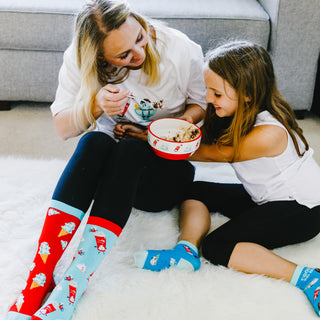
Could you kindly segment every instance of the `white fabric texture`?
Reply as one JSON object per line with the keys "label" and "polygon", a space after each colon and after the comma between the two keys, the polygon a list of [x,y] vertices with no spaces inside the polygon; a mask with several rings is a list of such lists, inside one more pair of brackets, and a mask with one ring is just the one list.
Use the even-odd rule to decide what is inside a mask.
{"label": "white fabric texture", "polygon": [[[141,70],[131,70],[128,78],[123,83],[115,85],[122,91],[127,89],[136,96],[142,99],[148,98],[151,101],[157,101],[164,100],[164,107],[152,110],[156,112],[150,117],[143,117],[138,113],[142,110],[137,110],[135,101],[131,99],[129,108],[122,120],[117,116],[110,117],[104,113],[97,121],[97,130],[104,132],[113,137],[113,129],[115,124],[120,121],[129,121],[147,125],[153,120],[165,117],[177,117],[182,115],[186,104],[197,104],[206,109],[205,94],[206,90],[202,74],[203,66],[203,54],[200,46],[191,41],[188,37],[176,30],[162,26],[156,28],[157,40],[157,48],[161,56],[160,69],[161,78],[160,83],[153,86],[149,86],[145,85],[145,76]],[[54,102],[51,106],[52,113],[55,114],[64,109],[73,107],[74,102],[80,86],[80,74],[77,62],[75,47],[74,42],[67,50],[64,56],[64,62],[61,68],[59,76],[59,84]]]}
{"label": "white fabric texture", "polygon": [[[258,114],[255,126],[266,125],[274,125],[279,126],[286,130],[288,138],[288,142],[286,150],[280,155],[275,157],[266,157],[233,163],[232,166],[235,170],[240,181],[256,203],[261,204],[271,201],[286,200],[295,200],[299,203],[305,205],[310,208],[320,205],[320,193],[314,190],[320,190],[320,168],[313,157],[313,151],[311,147],[306,151],[302,157],[299,157],[295,149],[292,139],[284,126],[279,123],[268,111],[264,111]],[[304,145],[300,138],[297,136],[299,148],[302,153],[305,150]]]}
{"label": "white fabric texture", "polygon": [[[285,282],[261,276],[244,274],[208,263],[205,259],[201,258],[202,265],[199,271],[192,273],[169,269],[159,273],[139,269],[134,265],[133,253],[138,250],[171,248],[176,244],[178,236],[178,210],[165,211],[157,213],[148,213],[134,209],[127,224],[118,240],[91,280],[88,288],[76,309],[73,320],[108,320],[134,320],[138,319],[169,320],[183,319],[260,320],[313,320],[317,318],[305,295],[300,290]],[[16,298],[23,286],[36,249],[36,244],[54,188],[66,162],[61,160],[30,160],[15,158],[0,158],[0,281],[1,285],[0,304],[0,318],[4,320],[7,310]],[[287,259],[311,266],[318,266],[320,259],[320,235],[312,240],[302,244],[285,247],[274,251]],[[221,181],[236,182],[232,168],[228,165],[201,163],[202,170],[197,170],[198,179],[213,177]],[[86,218],[83,222],[60,263],[57,278],[67,268],[79,243]],[[224,223],[226,218],[218,214],[212,214],[212,230]]]}

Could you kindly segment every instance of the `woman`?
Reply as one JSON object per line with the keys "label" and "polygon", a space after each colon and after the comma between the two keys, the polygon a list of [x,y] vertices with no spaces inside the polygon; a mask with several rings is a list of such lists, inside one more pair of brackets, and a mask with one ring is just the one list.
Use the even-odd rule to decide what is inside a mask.
{"label": "woman", "polygon": [[[144,129],[152,119],[164,117],[179,117],[196,123],[203,117],[205,107],[204,84],[202,76],[202,66],[203,60],[201,48],[181,33],[145,18],[133,11],[126,2],[109,0],[97,0],[86,4],[77,17],[76,30],[72,43],[65,53],[55,100],[51,107],[57,132],[64,140],[88,131],[81,139],[72,157],[64,171],[55,189],[38,243],[37,251],[25,287],[9,310],[7,319],[22,320],[31,319],[71,319],[76,304],[87,287],[88,281],[120,234],[130,214],[132,206],[148,211],[157,211],[172,208],[182,200],[185,187],[193,181],[194,167],[186,161],[176,162],[156,157],[147,143]],[[44,305],[40,308],[43,299],[53,286],[53,270],[92,202],[92,207],[77,255],[61,281],[55,288]],[[130,138],[131,134],[138,135],[141,139]]]}

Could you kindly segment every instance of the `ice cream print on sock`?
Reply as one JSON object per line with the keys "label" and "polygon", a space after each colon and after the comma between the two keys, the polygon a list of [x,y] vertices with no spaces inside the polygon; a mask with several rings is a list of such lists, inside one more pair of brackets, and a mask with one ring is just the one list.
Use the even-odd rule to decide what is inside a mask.
{"label": "ice cream print on sock", "polygon": [[320,294],[319,296],[320,290],[320,270],[318,267],[317,269],[306,267],[304,268],[303,268],[297,281],[296,286],[303,290],[313,307],[318,316],[320,316]]}
{"label": "ice cream print on sock", "polygon": [[46,281],[46,277],[44,273],[40,273],[36,275],[33,279],[32,283],[30,287],[31,290],[40,286],[43,287],[44,287]]}
{"label": "ice cream print on sock", "polygon": [[72,234],[75,229],[75,223],[71,222],[67,222],[69,223],[65,223],[62,227],[61,225],[61,230],[58,236],[59,237],[66,236],[64,235]]}
{"label": "ice cream print on sock", "polygon": [[46,263],[47,260],[50,253],[50,247],[48,243],[46,242],[42,242],[40,245],[39,252],[38,252],[41,257],[43,262]]}
{"label": "ice cream print on sock", "polygon": [[[82,211],[52,199],[51,204],[48,209],[41,234],[38,241],[38,247],[33,261],[31,265],[29,274],[24,287],[14,304],[11,306],[7,315],[7,320],[29,320],[34,312],[39,309],[41,303],[45,295],[51,290],[53,282],[53,271],[57,263],[76,231],[84,214]],[[66,234],[60,237],[61,230],[66,231]]]}
{"label": "ice cream print on sock", "polygon": [[15,306],[16,305],[17,310],[19,311],[21,308],[24,302],[24,297],[22,293],[18,296]]}
{"label": "ice cream print on sock", "polygon": [[67,247],[68,243],[69,242],[65,241],[61,240],[61,246],[64,251],[66,247]]}
{"label": "ice cream print on sock", "polygon": [[72,318],[75,307],[83,294],[88,285],[90,279],[120,234],[122,229],[111,222],[100,218],[90,217],[86,226],[78,249],[77,254],[61,280],[54,289],[45,304],[33,315],[31,319],[42,319],[53,320],[62,319],[67,320]]}
{"label": "ice cream print on sock", "polygon": [[136,265],[141,268],[153,271],[160,271],[172,267],[183,270],[197,271],[200,267],[200,260],[198,254],[198,249],[192,244],[186,241],[180,241],[173,249],[169,250],[154,250],[140,251],[135,253],[134,257]]}
{"label": "ice cream print on sock", "polygon": [[41,309],[41,311],[42,315],[46,315],[51,313],[57,310],[62,310],[63,312],[63,305],[60,304],[60,306],[58,303],[54,301],[55,302],[49,303],[51,304],[46,305],[46,307]]}
{"label": "ice cream print on sock", "polygon": [[96,242],[96,246],[97,250],[101,253],[104,253],[106,250],[106,238],[104,234],[104,233],[98,231],[94,228],[92,228],[91,231],[92,232],[96,233],[94,234]]}

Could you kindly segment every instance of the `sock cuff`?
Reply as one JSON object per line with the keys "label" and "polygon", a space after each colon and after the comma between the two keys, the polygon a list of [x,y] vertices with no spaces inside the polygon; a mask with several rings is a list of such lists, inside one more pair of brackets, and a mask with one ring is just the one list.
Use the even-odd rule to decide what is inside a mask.
{"label": "sock cuff", "polygon": [[118,238],[122,231],[122,228],[116,224],[108,220],[98,217],[91,216],[88,218],[87,225],[92,225],[101,227],[110,231],[113,233],[114,233]]}
{"label": "sock cuff", "polygon": [[11,311],[10,310],[7,314],[6,320],[30,320],[31,318],[31,316],[25,315],[17,312]]}
{"label": "sock cuff", "polygon": [[50,203],[50,207],[51,207],[54,209],[56,209],[65,213],[72,215],[76,217],[80,220],[82,220],[83,216],[85,215],[84,212],[79,209],[76,208],[64,203],[57,200],[52,199]]}
{"label": "sock cuff", "polygon": [[177,245],[179,244],[186,245],[190,248],[195,251],[197,255],[199,254],[198,249],[198,248],[191,243],[187,241],[183,240],[182,240],[178,242]]}
{"label": "sock cuff", "polygon": [[298,265],[297,266],[290,281],[291,284],[295,286],[296,286],[297,283],[299,279],[300,275],[304,268],[304,266]]}

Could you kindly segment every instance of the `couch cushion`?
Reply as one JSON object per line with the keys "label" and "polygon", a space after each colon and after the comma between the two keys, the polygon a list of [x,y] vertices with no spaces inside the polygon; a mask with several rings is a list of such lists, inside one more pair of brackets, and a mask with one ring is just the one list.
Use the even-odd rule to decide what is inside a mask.
{"label": "couch cushion", "polygon": [[0,30],[2,31],[0,35],[0,49],[42,50],[51,51],[64,51],[70,42],[73,33],[75,12],[79,11],[85,0],[26,0],[0,0]]}
{"label": "couch cushion", "polygon": [[[246,38],[256,42],[266,47],[268,43],[270,28],[268,15],[256,0],[178,0],[163,0],[159,1],[149,0],[128,0],[132,7],[147,16],[165,21],[168,25],[179,29],[189,35],[191,39],[201,44],[204,50],[215,44],[217,40],[228,38]],[[86,0],[9,0],[0,0],[0,49],[11,49],[55,51],[64,51],[70,42],[73,33],[75,16]],[[208,41],[208,34],[211,34],[212,42]]]}
{"label": "couch cushion", "polygon": [[267,49],[270,32],[270,24],[268,15],[258,1],[254,0],[163,0],[159,1],[137,0],[128,0],[138,12],[142,12],[151,17],[166,21],[168,25],[176,28],[186,33],[192,39],[201,45],[204,51],[211,47],[216,46],[222,40],[244,38],[255,42],[262,45]]}

